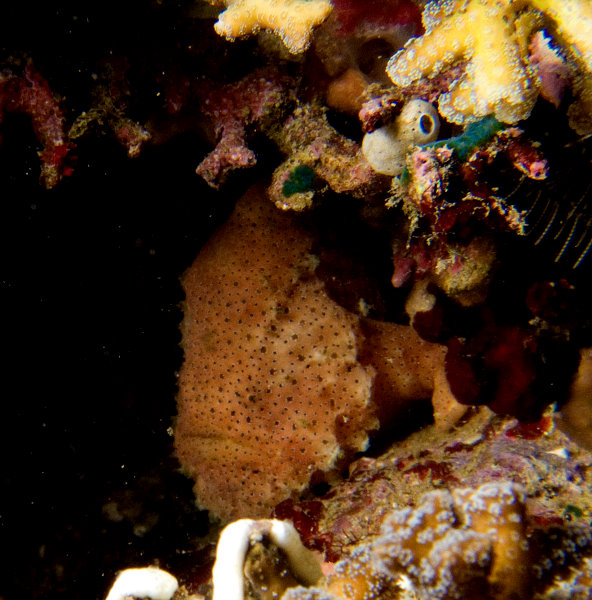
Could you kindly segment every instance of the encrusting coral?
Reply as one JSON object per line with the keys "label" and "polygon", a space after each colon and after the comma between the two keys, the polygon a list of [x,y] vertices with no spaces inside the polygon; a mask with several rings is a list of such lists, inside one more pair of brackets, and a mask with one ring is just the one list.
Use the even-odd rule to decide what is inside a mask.
{"label": "encrusting coral", "polygon": [[[387,70],[392,81],[403,88],[424,77],[432,78],[459,61],[466,61],[464,74],[452,84],[450,90],[440,96],[439,107],[441,114],[451,122],[463,124],[493,113],[501,122],[514,123],[528,117],[539,92],[540,83],[537,71],[529,56],[529,43],[533,34],[547,25],[553,30],[555,39],[569,56],[576,70],[573,86],[583,105],[590,105],[590,75],[592,71],[592,41],[589,33],[592,27],[592,5],[586,0],[521,0],[517,1],[469,0],[448,0],[444,2],[430,2],[424,10],[423,20],[426,31],[423,36],[410,40],[406,47],[391,58]],[[582,134],[589,125],[579,109],[572,109],[571,125]]]}
{"label": "encrusting coral", "polygon": [[381,568],[394,576],[403,572],[411,579],[413,587],[419,598],[431,599],[487,597],[492,599],[525,598],[529,589],[529,552],[526,537],[524,515],[524,494],[510,483],[485,484],[475,489],[456,489],[451,492],[439,490],[428,493],[418,507],[396,511],[383,525],[382,534],[373,549],[381,561]]}
{"label": "encrusting coral", "polygon": [[198,503],[223,519],[268,516],[275,505],[308,486],[310,482],[327,477],[349,456],[368,447],[368,434],[382,425],[395,423],[413,402],[433,396],[436,414],[444,424],[456,410],[444,373],[444,347],[421,340],[411,327],[362,319],[333,301],[315,272],[318,260],[311,252],[315,237],[288,214],[280,212],[271,204],[260,187],[253,188],[239,202],[228,222],[212,237],[183,278],[186,294],[185,315],[182,327],[185,361],[180,372],[176,437],[177,454],[185,471],[195,479]]}
{"label": "encrusting coral", "polygon": [[227,8],[220,13],[215,29],[217,33],[231,40],[254,33],[262,29],[269,29],[279,36],[289,51],[295,54],[302,52],[308,47],[313,28],[323,22],[329,15],[332,9],[331,2],[327,0],[209,0],[211,4],[218,6],[222,5]]}

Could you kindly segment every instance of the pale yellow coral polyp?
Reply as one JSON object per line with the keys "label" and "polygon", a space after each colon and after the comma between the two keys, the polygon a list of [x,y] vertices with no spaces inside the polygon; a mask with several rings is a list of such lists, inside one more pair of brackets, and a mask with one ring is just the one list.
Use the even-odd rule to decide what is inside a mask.
{"label": "pale yellow coral polyp", "polygon": [[465,73],[438,102],[441,115],[454,123],[465,123],[493,113],[502,122],[513,123],[528,117],[538,95],[539,82],[528,56],[528,41],[533,32],[542,28],[547,20],[552,26],[558,40],[588,78],[592,70],[592,3],[588,0],[446,0],[442,2],[434,1],[427,5],[423,17],[426,32],[423,36],[410,40],[406,47],[392,57],[387,68],[388,74],[396,85],[406,86],[424,77],[433,77],[458,60],[468,61]]}
{"label": "pale yellow coral polyp", "polygon": [[[303,51],[309,46],[312,29],[324,21],[333,9],[330,0],[224,0],[223,4],[228,7],[220,15],[215,27],[217,33],[231,40],[254,33],[262,29],[269,29],[279,36],[289,51],[295,54]],[[212,1],[213,5],[221,2]]]}
{"label": "pale yellow coral polyp", "polygon": [[439,4],[438,10],[427,8],[423,18],[427,30],[424,36],[414,39],[389,62],[388,71],[392,80],[399,85],[406,85],[422,77],[436,74],[449,64],[460,59],[468,59],[467,69],[463,77],[452,87],[450,92],[441,96],[439,104],[440,111],[444,117],[453,122],[460,123],[494,113],[498,119],[509,122],[516,122],[526,117],[531,109],[537,94],[533,73],[525,65],[520,54],[520,48],[525,46],[514,24],[517,19],[512,1],[498,2],[478,0]]}
{"label": "pale yellow coral polyp", "polygon": [[557,24],[558,33],[566,48],[572,51],[578,59],[582,60],[586,68],[590,71],[592,70],[592,2],[588,0],[531,0],[530,4],[535,8],[541,11]]}

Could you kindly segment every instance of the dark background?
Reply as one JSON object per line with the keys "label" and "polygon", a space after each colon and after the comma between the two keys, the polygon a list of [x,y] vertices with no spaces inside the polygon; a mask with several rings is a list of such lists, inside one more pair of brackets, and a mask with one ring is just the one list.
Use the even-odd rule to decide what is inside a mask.
{"label": "dark background", "polygon": [[[39,146],[27,116],[6,115],[1,127],[0,166],[0,333],[2,344],[0,511],[0,598],[103,598],[117,569],[160,561],[164,568],[178,568],[196,548],[198,539],[207,529],[207,518],[195,509],[190,481],[178,472],[169,432],[175,413],[176,373],[182,361],[179,329],[183,293],[178,280],[216,224],[227,214],[234,195],[232,184],[223,197],[209,189],[193,171],[208,149],[193,133],[180,135],[163,146],[146,148],[139,158],[131,160],[109,135],[83,138],[77,145],[75,171],[50,192],[39,186]],[[118,2],[6,2],[0,10],[0,47],[4,63],[30,59],[63,100],[67,122],[89,106],[96,63],[113,54],[143,59],[172,54],[191,32],[179,25],[187,3],[134,1]],[[129,116],[142,122],[155,110],[157,89],[151,71],[139,69]]]}

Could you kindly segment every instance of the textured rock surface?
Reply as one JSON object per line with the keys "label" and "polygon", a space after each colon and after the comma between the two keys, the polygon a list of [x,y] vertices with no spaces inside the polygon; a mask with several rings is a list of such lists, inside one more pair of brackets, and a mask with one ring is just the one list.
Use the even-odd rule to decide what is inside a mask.
{"label": "textured rock surface", "polygon": [[[336,564],[332,573],[309,588],[299,587],[288,589],[282,597],[286,600],[371,600],[375,599],[422,600],[525,599],[531,597],[532,572],[529,565],[530,553],[524,518],[524,495],[518,486],[503,481],[470,488],[447,490],[435,490],[423,496],[418,506],[391,511],[384,523],[380,535],[357,546],[348,557]],[[253,594],[255,598],[264,598],[263,594]]]}

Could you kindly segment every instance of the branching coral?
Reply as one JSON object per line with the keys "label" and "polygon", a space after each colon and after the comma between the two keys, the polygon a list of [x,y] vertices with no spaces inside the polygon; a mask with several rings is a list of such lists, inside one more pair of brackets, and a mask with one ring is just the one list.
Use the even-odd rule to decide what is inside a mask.
{"label": "branching coral", "polygon": [[313,28],[323,22],[330,14],[332,8],[330,0],[210,0],[210,4],[227,6],[225,10],[221,13],[215,27],[217,33],[231,40],[254,33],[262,29],[269,29],[279,36],[291,53],[300,53],[308,47]]}
{"label": "branching coral", "polygon": [[[426,33],[421,37],[412,39],[405,48],[392,57],[387,69],[392,80],[398,85],[405,87],[424,77],[434,77],[458,61],[466,61],[466,68],[463,76],[454,83],[450,91],[440,96],[439,106],[441,114],[454,123],[465,123],[492,113],[501,121],[513,124],[529,115],[539,91],[539,82],[536,70],[529,58],[529,41],[533,33],[548,24],[554,30],[556,38],[570,56],[580,75],[574,85],[584,104],[589,100],[590,77],[592,70],[592,45],[589,33],[592,27],[592,6],[585,0],[504,0],[500,2],[489,0],[449,0],[445,2],[432,2],[426,6],[423,16]],[[574,112],[571,124],[576,124]]]}

